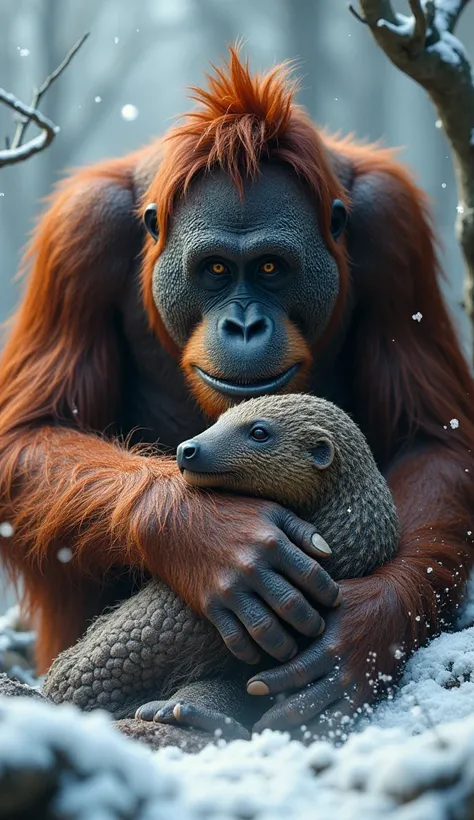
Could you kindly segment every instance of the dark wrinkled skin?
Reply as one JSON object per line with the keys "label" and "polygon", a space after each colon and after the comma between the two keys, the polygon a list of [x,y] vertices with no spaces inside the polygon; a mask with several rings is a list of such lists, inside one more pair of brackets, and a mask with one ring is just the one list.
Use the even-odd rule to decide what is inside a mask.
{"label": "dark wrinkled skin", "polygon": [[[260,379],[279,372],[285,351],[285,335],[281,320],[287,316],[297,316],[308,344],[314,344],[327,325],[338,294],[339,276],[336,262],[326,247],[319,230],[313,206],[304,188],[286,169],[277,165],[262,164],[262,176],[254,183],[245,185],[245,198],[241,200],[232,181],[221,170],[198,180],[192,186],[186,200],[178,204],[166,245],[155,268],[153,291],[156,304],[170,337],[181,347],[187,342],[196,322],[206,317],[206,347],[212,358],[215,371],[224,373],[228,379]],[[252,344],[252,339],[243,347],[235,334],[224,334],[219,320],[232,316],[232,307],[249,303],[262,308],[273,325],[271,333]],[[221,259],[229,268],[229,275],[212,276],[205,263],[208,259]],[[268,257],[278,262],[278,273],[270,277],[258,273],[258,263]]]}

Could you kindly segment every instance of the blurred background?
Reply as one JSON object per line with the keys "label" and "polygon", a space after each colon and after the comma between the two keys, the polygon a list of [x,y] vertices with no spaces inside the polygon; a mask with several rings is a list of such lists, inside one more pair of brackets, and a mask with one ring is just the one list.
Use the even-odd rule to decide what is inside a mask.
{"label": "blurred background", "polygon": [[[19,298],[19,284],[12,282],[24,244],[42,206],[41,200],[68,168],[123,154],[155,138],[168,128],[176,115],[189,108],[185,86],[201,83],[209,61],[218,61],[227,43],[242,37],[246,40],[245,50],[255,70],[267,68],[284,59],[295,59],[302,86],[298,101],[306,106],[316,122],[330,129],[402,147],[401,158],[410,165],[420,184],[430,195],[444,252],[444,266],[448,277],[445,290],[463,345],[468,346],[468,328],[462,312],[463,267],[454,232],[457,201],[450,151],[441,129],[437,127],[435,111],[422,89],[395,69],[374,43],[369,31],[350,14],[345,0],[135,0],[0,0],[0,85],[28,104],[33,86],[41,84],[86,30],[91,36],[58,81],[48,91],[40,107],[62,130],[50,148],[28,161],[0,170],[0,322],[8,317]],[[474,2],[463,13],[457,34],[474,59]],[[0,140],[13,135],[14,127],[9,109],[0,106]],[[408,2],[393,2],[396,10],[408,13]],[[8,599],[0,597],[0,613]]]}

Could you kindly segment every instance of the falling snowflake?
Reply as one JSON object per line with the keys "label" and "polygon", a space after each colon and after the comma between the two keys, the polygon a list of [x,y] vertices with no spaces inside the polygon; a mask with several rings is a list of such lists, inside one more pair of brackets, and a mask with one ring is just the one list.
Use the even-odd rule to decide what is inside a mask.
{"label": "falling snowflake", "polygon": [[96,103],[100,103],[102,100],[103,99],[99,96],[96,96],[94,99],[94,100]]}
{"label": "falling snowflake", "polygon": [[347,510],[348,513],[350,514],[352,512],[352,508],[350,506]]}
{"label": "falling snowflake", "polygon": [[442,128],[442,121],[439,119],[438,118],[435,122],[435,127],[439,129]]}
{"label": "falling snowflake", "polygon": [[0,523],[0,536],[6,538],[7,538],[11,537],[14,533],[14,529],[11,523],[9,522],[4,522]]}
{"label": "falling snowflake", "polygon": [[456,429],[459,428],[459,423],[458,419],[454,418],[450,420],[450,425],[452,429]]}
{"label": "falling snowflake", "polygon": [[446,188],[446,183],[442,183],[441,186],[442,188]]}
{"label": "falling snowflake", "polygon": [[420,322],[423,317],[421,312],[417,312],[416,314],[412,315],[412,319],[415,321]]}
{"label": "falling snowflake", "polygon": [[432,567],[428,567],[427,569],[427,573],[429,574],[433,572],[433,568]]}
{"label": "falling snowflake", "polygon": [[4,192],[0,192],[0,197],[3,197],[4,196]]}
{"label": "falling snowflake", "polygon": [[458,204],[456,208],[457,213],[462,214],[464,214],[465,210],[464,205],[460,204]]}
{"label": "falling snowflake", "polygon": [[58,560],[62,563],[66,563],[70,562],[73,556],[72,550],[70,548],[64,547],[65,548],[61,548],[57,553],[57,556]]}
{"label": "falling snowflake", "polygon": [[132,104],[127,104],[122,107],[121,111],[121,115],[124,120],[129,121],[133,121],[137,119],[139,113],[137,107]]}
{"label": "falling snowflake", "polygon": [[22,48],[18,47],[18,52],[19,50],[20,57],[25,57],[29,56],[30,52],[30,50],[26,48]]}
{"label": "falling snowflake", "polygon": [[120,38],[116,37],[114,39],[115,44],[118,44],[119,43],[119,39]]}

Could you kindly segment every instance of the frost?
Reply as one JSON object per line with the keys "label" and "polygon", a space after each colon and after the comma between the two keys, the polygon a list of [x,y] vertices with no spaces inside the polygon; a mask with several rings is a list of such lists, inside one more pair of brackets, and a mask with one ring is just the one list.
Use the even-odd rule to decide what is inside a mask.
{"label": "frost", "polygon": [[[399,686],[381,704],[366,710],[355,728],[347,718],[341,720],[341,728],[327,733],[340,744],[320,740],[307,746],[283,733],[267,731],[247,741],[226,743],[222,740],[191,756],[178,746],[154,751],[122,736],[103,712],[84,714],[71,705],[57,707],[27,698],[0,698],[0,782],[5,773],[22,790],[25,772],[33,783],[36,775],[63,766],[48,816],[80,820],[120,820],[126,816],[139,820],[284,820],[351,820],[358,817],[370,820],[452,820],[471,816],[474,794],[474,578],[470,578],[467,601],[456,632],[444,633],[410,657]],[[17,607],[0,619],[0,638],[18,627]],[[310,741],[312,725],[301,725],[301,738]],[[394,645],[393,655],[400,660],[404,653]],[[373,653],[368,653],[368,662],[373,662]]]}
{"label": "frost", "polygon": [[415,321],[420,322],[423,317],[421,312],[417,312],[416,314],[412,315],[412,319]]}
{"label": "frost", "polygon": [[409,37],[413,35],[414,29],[414,17],[411,17],[398,13],[396,15],[397,24],[393,24],[382,18],[378,20],[376,24],[378,28],[386,28],[403,36]]}
{"label": "frost", "polygon": [[456,429],[459,428],[459,423],[458,419],[454,418],[449,422],[452,429]]}
{"label": "frost", "polygon": [[19,772],[37,773],[38,778],[59,764],[65,766],[50,814],[76,820],[118,820],[127,816],[139,820],[201,820],[206,817],[221,820],[323,820],[362,818],[383,820],[388,816],[394,820],[445,820],[466,816],[474,794],[474,716],[466,714],[458,722],[427,730],[425,708],[411,700],[404,716],[421,732],[416,736],[408,736],[402,725],[388,728],[375,724],[350,737],[341,748],[320,740],[306,747],[282,733],[265,731],[248,742],[240,741],[208,747],[196,755],[188,755],[179,748],[166,748],[154,753],[117,733],[104,713],[82,714],[72,706],[55,707],[29,699],[5,698],[0,701],[0,771]]}
{"label": "frost", "polygon": [[57,556],[58,560],[62,563],[67,563],[71,561],[73,556],[72,550],[71,549],[67,547],[63,547],[57,552]]}
{"label": "frost", "polygon": [[6,538],[7,538],[11,537],[14,533],[14,529],[11,523],[9,522],[4,522],[0,523],[0,536]]}
{"label": "frost", "polygon": [[132,121],[136,120],[139,114],[138,108],[132,104],[127,104],[122,107],[121,111],[121,115],[125,121]]}
{"label": "frost", "polygon": [[439,40],[426,48],[428,53],[437,53],[442,61],[456,67],[460,66],[462,61],[467,59],[466,51],[460,41],[453,35],[447,31],[441,30]]}

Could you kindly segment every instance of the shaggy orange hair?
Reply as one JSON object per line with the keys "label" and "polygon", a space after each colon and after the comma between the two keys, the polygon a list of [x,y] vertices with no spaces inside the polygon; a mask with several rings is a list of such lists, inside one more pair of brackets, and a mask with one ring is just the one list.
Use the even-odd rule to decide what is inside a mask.
{"label": "shaggy orange hair", "polygon": [[[197,109],[184,115],[183,122],[172,129],[163,141],[163,157],[158,171],[142,201],[142,208],[150,202],[156,202],[159,237],[156,244],[149,238],[145,244],[142,271],[142,292],[151,327],[168,349],[177,357],[179,352],[165,331],[152,294],[153,270],[167,240],[169,221],[178,198],[185,196],[191,183],[198,175],[219,167],[229,175],[242,197],[246,178],[253,180],[258,176],[261,161],[270,159],[287,164],[306,185],[315,203],[323,236],[338,265],[340,276],[339,307],[344,304],[348,276],[344,244],[335,242],[330,233],[331,203],[337,198],[347,202],[347,195],[331,167],[322,139],[304,110],[293,101],[297,86],[290,76],[289,63],[284,63],[263,74],[250,74],[248,60],[241,62],[237,48],[229,47],[230,56],[221,69],[212,65],[215,75],[207,75],[208,90],[192,86],[190,97],[198,103]],[[337,306],[326,334],[340,316]]]}

